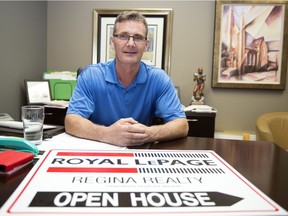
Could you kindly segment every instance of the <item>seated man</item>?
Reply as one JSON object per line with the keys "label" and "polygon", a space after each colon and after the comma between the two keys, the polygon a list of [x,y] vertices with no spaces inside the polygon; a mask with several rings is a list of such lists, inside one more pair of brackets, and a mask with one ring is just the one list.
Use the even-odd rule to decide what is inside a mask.
{"label": "seated man", "polygon": [[[115,60],[105,63],[100,63],[84,68],[78,78],[77,83],[70,101],[65,120],[65,129],[67,133],[79,137],[89,139],[121,146],[127,146],[140,145],[149,142],[169,140],[187,136],[188,132],[188,125],[185,114],[176,93],[173,83],[167,74],[161,69],[147,65],[141,61],[142,53],[147,50],[149,45],[149,40],[147,40],[148,28],[145,18],[137,12],[131,11],[119,14],[114,24],[113,37],[111,37],[111,44],[115,51]],[[163,119],[164,124],[158,125],[150,125],[154,116]]]}

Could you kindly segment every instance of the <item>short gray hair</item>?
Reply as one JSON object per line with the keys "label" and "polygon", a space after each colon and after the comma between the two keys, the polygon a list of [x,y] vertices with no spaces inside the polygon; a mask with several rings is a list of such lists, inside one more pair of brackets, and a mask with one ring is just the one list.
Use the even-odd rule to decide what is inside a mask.
{"label": "short gray hair", "polygon": [[144,16],[138,12],[136,11],[123,11],[117,16],[114,24],[113,35],[115,35],[116,34],[117,26],[116,24],[121,22],[128,21],[138,21],[143,23],[145,27],[146,31],[146,35],[144,36],[147,36],[148,32],[148,25],[146,20]]}

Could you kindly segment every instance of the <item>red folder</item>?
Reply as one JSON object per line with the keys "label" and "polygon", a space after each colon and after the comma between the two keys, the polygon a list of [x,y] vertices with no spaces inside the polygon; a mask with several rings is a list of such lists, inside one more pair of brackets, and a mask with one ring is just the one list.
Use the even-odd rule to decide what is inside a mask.
{"label": "red folder", "polygon": [[5,173],[10,173],[17,170],[23,166],[33,161],[34,155],[33,153],[26,152],[22,152],[11,150],[5,150],[7,151],[0,152],[0,172]]}

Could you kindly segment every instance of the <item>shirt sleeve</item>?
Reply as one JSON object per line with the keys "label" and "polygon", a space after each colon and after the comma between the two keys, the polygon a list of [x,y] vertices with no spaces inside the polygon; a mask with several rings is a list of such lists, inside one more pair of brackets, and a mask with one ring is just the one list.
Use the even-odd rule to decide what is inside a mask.
{"label": "shirt sleeve", "polygon": [[160,89],[158,97],[156,103],[156,107],[155,116],[163,119],[165,123],[174,120],[178,118],[186,118],[186,116],[178,96],[176,90],[172,81],[168,75],[167,76],[164,80]]}
{"label": "shirt sleeve", "polygon": [[76,85],[71,98],[69,104],[67,112],[69,114],[75,114],[79,115],[84,118],[89,118],[93,112],[94,111],[94,107],[93,98],[90,90],[91,86],[90,82],[86,82],[91,78],[90,75],[90,69],[89,67],[84,69],[78,77]]}

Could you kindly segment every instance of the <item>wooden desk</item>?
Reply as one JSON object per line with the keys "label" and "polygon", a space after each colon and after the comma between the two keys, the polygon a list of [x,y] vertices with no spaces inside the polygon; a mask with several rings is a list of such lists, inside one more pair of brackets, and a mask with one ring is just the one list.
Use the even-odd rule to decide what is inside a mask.
{"label": "wooden desk", "polygon": [[157,143],[150,146],[151,149],[184,150],[201,150],[205,149],[214,151],[219,155],[252,183],[272,199],[285,209],[288,210],[288,152],[287,152],[273,143],[265,142],[230,140],[206,138],[187,137],[187,138],[166,142]]}
{"label": "wooden desk", "polygon": [[189,129],[188,136],[197,137],[201,137],[214,138],[215,128],[215,123],[216,113],[212,112],[211,113],[205,112],[195,112],[187,111],[185,112],[189,126]]}
{"label": "wooden desk", "polygon": [[[213,150],[256,186],[271,198],[285,209],[288,210],[288,174],[287,170],[288,166],[288,153],[272,143],[264,142],[229,140],[206,138],[187,137],[182,139],[167,142],[163,142],[151,145],[147,144],[141,147],[143,148],[175,150]],[[25,169],[20,171],[19,173],[7,178],[0,176],[0,208],[7,199],[18,186],[32,167],[28,167]]]}
{"label": "wooden desk", "polygon": [[59,107],[60,108],[54,107],[50,107],[46,106],[45,109],[45,115],[44,122],[45,124],[60,125],[64,126],[64,121],[67,110],[67,108],[63,108]]}

